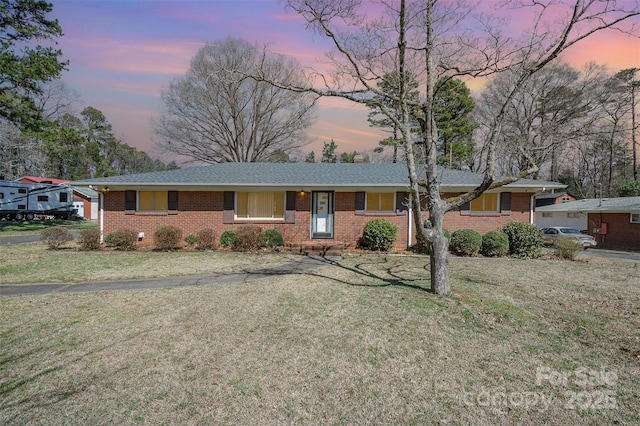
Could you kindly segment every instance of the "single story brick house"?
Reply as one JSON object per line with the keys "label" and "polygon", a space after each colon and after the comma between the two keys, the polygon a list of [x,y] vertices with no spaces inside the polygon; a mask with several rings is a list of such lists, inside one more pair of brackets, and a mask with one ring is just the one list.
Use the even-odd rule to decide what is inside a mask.
{"label": "single story brick house", "polygon": [[632,197],[584,199],[566,203],[537,208],[536,214],[545,213],[556,215],[563,215],[586,216],[586,232],[595,237],[599,245],[616,248],[640,250],[640,197]]}
{"label": "single story brick house", "polygon": [[[163,225],[171,225],[181,228],[185,236],[206,228],[213,228],[219,236],[224,231],[248,224],[257,224],[264,229],[275,228],[281,232],[288,243],[302,243],[312,241],[341,243],[348,247],[355,246],[367,222],[374,218],[385,218],[398,226],[397,248],[405,248],[415,243],[415,231],[408,201],[408,180],[406,164],[284,163],[223,163],[213,165],[158,172],[99,178],[74,182],[75,186],[88,186],[100,192],[99,226],[103,236],[118,229],[129,228],[139,232],[142,244],[151,244],[154,230]],[[472,228],[484,233],[512,221],[534,222],[535,195],[547,189],[560,189],[565,187],[559,183],[523,179],[496,190],[488,192],[459,210],[447,212],[444,226],[451,231],[461,228]],[[482,175],[463,171],[441,169],[443,196],[453,196],[474,188],[482,181]]]}

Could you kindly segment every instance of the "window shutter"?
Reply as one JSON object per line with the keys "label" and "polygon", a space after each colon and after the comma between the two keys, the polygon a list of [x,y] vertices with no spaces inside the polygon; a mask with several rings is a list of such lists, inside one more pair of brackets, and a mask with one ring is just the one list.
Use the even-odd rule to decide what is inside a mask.
{"label": "window shutter", "polygon": [[235,193],[232,191],[224,191],[223,216],[223,223],[229,224],[234,222],[234,209]]}
{"label": "window shutter", "polygon": [[168,208],[169,214],[177,214],[178,208],[178,191],[168,191]]}
{"label": "window shutter", "polygon": [[136,191],[134,190],[126,190],[125,193],[125,212],[135,212],[136,208]]}
{"label": "window shutter", "polygon": [[460,214],[466,216],[470,216],[471,212],[470,211],[470,202],[465,202],[460,208]]}
{"label": "window shutter", "polygon": [[501,209],[500,207],[501,213],[503,215],[510,215],[511,213],[511,197],[512,193],[510,192],[504,192],[500,194]]}
{"label": "window shutter", "polygon": [[295,223],[296,196],[296,191],[287,191],[285,201],[285,223]]}
{"label": "window shutter", "polygon": [[396,195],[396,214],[401,215],[407,210],[408,197],[408,193],[406,192],[397,192]]}
{"label": "window shutter", "polygon": [[365,192],[356,192],[355,195],[355,214],[358,215],[364,215],[365,211]]}

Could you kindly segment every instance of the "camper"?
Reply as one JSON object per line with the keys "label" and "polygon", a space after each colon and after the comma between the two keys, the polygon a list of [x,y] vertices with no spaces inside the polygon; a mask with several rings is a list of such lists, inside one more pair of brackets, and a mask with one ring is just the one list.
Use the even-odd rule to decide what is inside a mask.
{"label": "camper", "polygon": [[75,210],[73,206],[73,193],[71,187],[61,184],[54,184],[50,182],[33,183],[5,180],[0,180],[0,219],[11,220],[31,220],[38,216],[46,216],[63,219],[68,219],[75,216]]}

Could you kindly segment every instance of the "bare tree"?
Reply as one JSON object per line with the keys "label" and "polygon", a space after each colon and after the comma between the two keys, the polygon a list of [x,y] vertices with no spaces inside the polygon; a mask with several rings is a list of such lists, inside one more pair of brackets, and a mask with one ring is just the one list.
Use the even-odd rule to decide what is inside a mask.
{"label": "bare tree", "polygon": [[[495,147],[497,153],[496,172],[507,176],[517,173],[528,165],[531,159],[542,169],[533,176],[538,178],[542,173],[552,180],[558,180],[561,155],[570,141],[583,135],[588,123],[592,118],[587,115],[595,106],[597,99],[593,90],[589,90],[594,83],[589,74],[584,76],[577,70],[565,64],[552,64],[533,75],[507,106],[507,111],[502,130],[502,134]],[[504,104],[504,98],[511,90],[513,73],[507,71],[490,82],[482,93],[478,122],[490,123],[492,118]],[[479,136],[486,138],[481,129]]]}
{"label": "bare tree", "polygon": [[297,86],[305,84],[304,75],[296,62],[274,54],[270,54],[241,39],[227,39],[201,48],[194,58],[186,75],[175,79],[162,95],[167,111],[156,123],[155,130],[160,137],[158,145],[161,150],[208,163],[229,162],[251,162],[270,161],[276,153],[287,154],[307,144],[304,131],[312,123],[312,109],[318,97],[309,93],[297,93],[281,89],[269,84],[246,78],[246,75],[257,73],[284,84]]}
{"label": "bare tree", "polygon": [[[503,186],[538,171],[538,166],[526,151],[521,151],[529,161],[519,172],[497,182],[495,175],[496,145],[501,137],[509,103],[531,77],[552,62],[565,50],[594,33],[611,27],[632,33],[634,28],[621,28],[620,24],[640,13],[637,1],[556,0],[536,1],[503,1],[495,11],[504,16],[484,14],[467,1],[407,0],[384,0],[366,3],[360,0],[288,0],[287,4],[306,20],[310,28],[333,43],[336,49],[328,55],[335,65],[333,75],[316,74],[316,87],[295,87],[275,81],[264,75],[257,75],[256,80],[268,80],[277,86],[299,91],[308,91],[323,96],[337,96],[370,106],[375,96],[386,101],[378,103],[377,108],[397,125],[405,154],[415,223],[421,238],[427,241],[431,249],[430,260],[431,290],[439,294],[448,294],[450,290],[448,270],[448,242],[443,233],[444,215],[481,195],[485,191]],[[437,93],[437,83],[441,78],[488,77],[508,70],[514,74],[512,84],[502,103],[490,119],[485,139],[484,179],[477,188],[455,197],[442,199],[440,189],[443,171],[437,165],[438,129],[436,125],[434,103]],[[508,30],[508,13],[529,14],[530,28],[510,28],[517,35],[509,37]],[[425,153],[420,165],[416,161],[411,122],[414,117],[420,122],[421,148]],[[384,92],[377,85],[386,73],[397,72],[398,88]],[[410,72],[420,84],[420,98],[417,102],[412,99],[405,83]],[[424,227],[420,199],[426,191],[430,227]]]}

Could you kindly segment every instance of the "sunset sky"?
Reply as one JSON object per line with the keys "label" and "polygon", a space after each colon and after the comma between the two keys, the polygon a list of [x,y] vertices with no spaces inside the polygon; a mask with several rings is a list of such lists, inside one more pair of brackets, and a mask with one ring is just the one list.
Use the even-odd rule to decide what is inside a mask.
{"label": "sunset sky", "polygon": [[[65,35],[58,40],[65,59],[70,61],[69,71],[64,73],[63,81],[80,95],[78,110],[90,105],[101,110],[112,125],[116,136],[128,144],[156,157],[150,120],[162,111],[160,94],[173,78],[185,73],[193,56],[204,44],[232,37],[240,37],[252,43],[268,44],[271,50],[297,58],[303,65],[313,64],[331,47],[326,41],[308,31],[300,18],[285,9],[278,0],[188,0],[180,1],[140,0],[136,1],[100,0],[50,0],[54,8],[49,17],[58,19]],[[314,150],[318,159],[323,141],[336,140],[339,152],[372,150],[381,138],[380,133],[368,126],[366,110],[344,101],[325,99],[318,104],[316,124],[308,132],[313,141],[304,151]],[[590,61],[608,65],[613,71],[640,66],[640,40],[615,31],[607,31],[570,49],[563,59],[578,68]]]}

